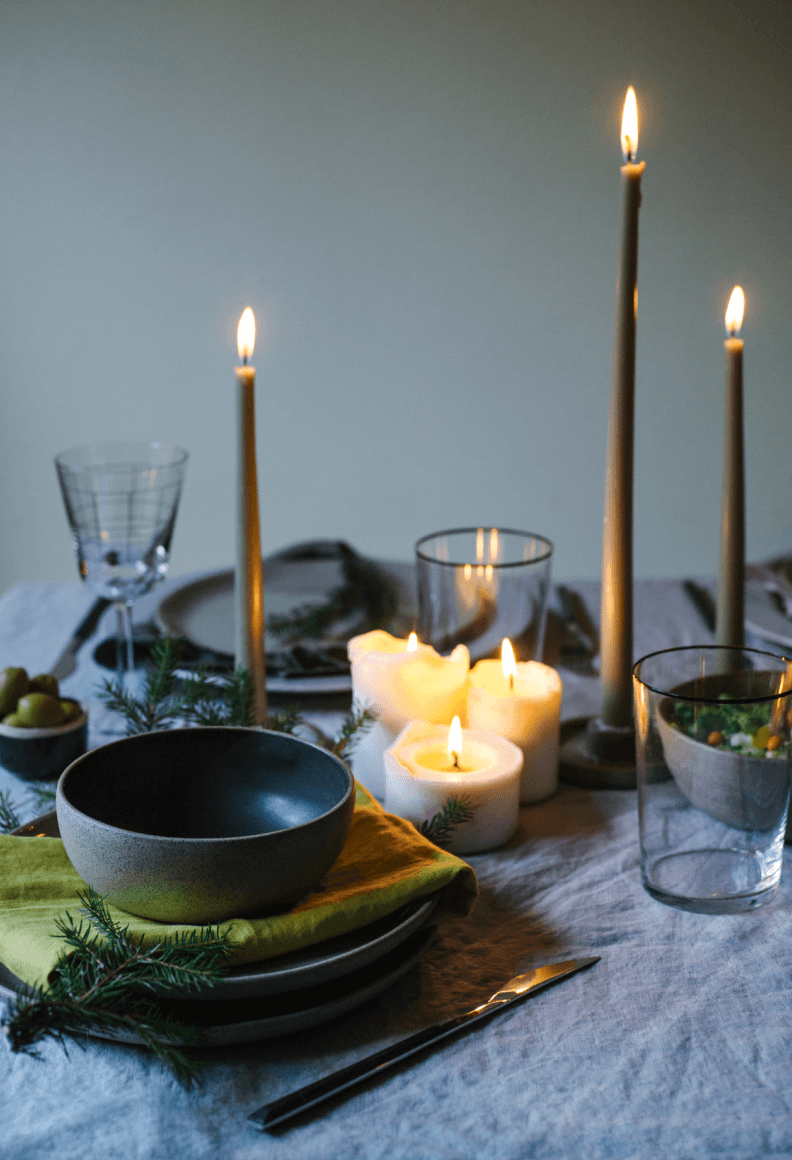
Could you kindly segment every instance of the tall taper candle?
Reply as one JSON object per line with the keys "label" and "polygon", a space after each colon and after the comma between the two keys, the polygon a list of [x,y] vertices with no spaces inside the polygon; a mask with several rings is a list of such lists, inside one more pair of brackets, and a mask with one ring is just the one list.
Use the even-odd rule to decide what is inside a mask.
{"label": "tall taper candle", "polygon": [[255,318],[249,306],[243,313],[238,326],[238,349],[243,365],[237,368],[237,527],[235,593],[235,664],[249,670],[252,680],[253,724],[266,725],[268,718],[265,670],[264,639],[264,598],[258,499],[255,441],[255,368],[246,364],[253,353],[255,338]]}
{"label": "tall taper candle", "polygon": [[745,300],[742,288],[736,285],[730,298],[725,318],[728,337],[724,344],[726,360],[725,424],[721,540],[716,626],[716,644],[740,648],[744,645],[744,570],[745,548],[743,412],[743,341],[735,336],[742,326]]}
{"label": "tall taper candle", "polygon": [[638,138],[637,106],[634,90],[630,87],[625,101],[622,125],[622,147],[626,163],[622,168],[622,202],[621,245],[616,287],[611,394],[606,471],[601,610],[601,703],[600,720],[607,728],[629,728],[632,721],[632,524],[635,347],[637,303],[638,212],[641,201],[641,177],[646,164],[634,162]]}

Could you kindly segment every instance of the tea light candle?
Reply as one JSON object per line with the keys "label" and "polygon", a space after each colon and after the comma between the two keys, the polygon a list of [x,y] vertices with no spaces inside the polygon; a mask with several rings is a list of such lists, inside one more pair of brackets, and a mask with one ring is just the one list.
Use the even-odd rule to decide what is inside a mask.
{"label": "tea light candle", "polygon": [[380,629],[351,638],[347,648],[352,669],[353,699],[357,704],[370,707],[377,715],[377,721],[356,745],[351,762],[353,773],[373,795],[381,799],[385,796],[384,753],[407,723],[417,718],[449,726],[455,714],[466,720],[469,653],[465,645],[460,645],[445,659],[430,646],[419,643],[414,632],[406,642]]}
{"label": "tea light candle", "polygon": [[479,853],[502,845],[514,834],[518,824],[520,775],[523,754],[511,742],[491,732],[477,729],[461,729],[457,720],[458,731],[454,737],[448,727],[425,721],[412,721],[405,727],[385,754],[386,809],[418,825],[440,813],[450,799],[464,799],[473,816],[471,820],[461,823],[449,840],[448,849],[457,854]]}
{"label": "tea light candle", "polygon": [[491,730],[518,746],[523,755],[520,795],[520,804],[529,804],[543,800],[557,789],[560,718],[563,684],[557,672],[548,666],[534,661],[516,663],[510,642],[504,639],[501,660],[480,660],[470,673],[468,721],[471,728]]}

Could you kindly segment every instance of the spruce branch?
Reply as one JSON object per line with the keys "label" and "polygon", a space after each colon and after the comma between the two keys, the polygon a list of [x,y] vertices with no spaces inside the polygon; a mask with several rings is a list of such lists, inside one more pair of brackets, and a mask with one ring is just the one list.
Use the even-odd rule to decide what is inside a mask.
{"label": "spruce branch", "polygon": [[15,806],[6,792],[0,790],[0,833],[4,833],[9,834],[21,826],[22,823],[17,814]]}
{"label": "spruce branch", "polygon": [[36,808],[40,812],[48,811],[54,808],[56,800],[56,784],[48,783],[37,783],[32,788],[36,804]]}
{"label": "spruce branch", "polygon": [[377,719],[377,712],[354,701],[352,708],[343,725],[330,751],[346,763],[350,760],[355,747],[361,738],[373,725]]}
{"label": "spruce branch", "polygon": [[468,796],[462,795],[456,798],[450,798],[446,801],[441,810],[430,819],[422,821],[418,829],[419,833],[438,846],[442,847],[446,845],[458,827],[474,819],[476,808]]}
{"label": "spruce branch", "polygon": [[154,642],[151,649],[152,663],[148,666],[142,697],[138,700],[115,680],[105,679],[99,698],[106,708],[123,716],[126,721],[128,736],[165,728],[178,717],[176,699],[174,694],[178,661],[178,649],[172,636]]}
{"label": "spruce branch", "polygon": [[339,543],[332,558],[341,559],[342,583],[331,591],[323,604],[302,604],[284,616],[271,615],[266,622],[269,633],[294,641],[300,638],[319,639],[335,624],[347,620],[357,611],[370,628],[385,627],[395,616],[398,600],[391,584],[374,563],[361,557],[346,544]]}
{"label": "spruce branch", "polygon": [[231,952],[230,929],[210,926],[170,936],[147,948],[129,933],[129,928],[115,921],[102,897],[89,887],[80,897],[82,918],[76,922],[68,912],[56,920],[57,935],[68,947],[59,957],[49,982],[17,998],[3,1024],[13,1051],[36,1054],[39,1043],[50,1037],[66,1048],[65,1037],[93,1032],[132,1032],[172,1069],[187,1087],[196,1075],[196,1063],[188,1059],[174,1040],[190,1046],[202,1043],[201,1030],[173,1020],[159,1007],[158,998],[177,988],[191,991],[226,974]]}
{"label": "spruce branch", "polygon": [[304,723],[298,707],[293,705],[270,713],[268,729],[290,735],[296,735],[298,728]]}

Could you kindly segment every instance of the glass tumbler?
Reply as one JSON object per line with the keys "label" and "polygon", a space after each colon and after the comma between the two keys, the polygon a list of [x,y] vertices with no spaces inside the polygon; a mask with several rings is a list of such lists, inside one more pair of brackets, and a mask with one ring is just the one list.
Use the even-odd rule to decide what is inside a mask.
{"label": "glass tumbler", "polygon": [[418,635],[423,642],[431,644],[439,653],[449,653],[458,643],[467,645],[474,663],[482,658],[499,657],[503,637],[509,638],[518,661],[540,660],[543,649],[553,546],[547,538],[527,532],[508,529],[479,527],[449,530],[425,536],[415,544],[419,612]]}
{"label": "glass tumbler", "polygon": [[658,651],[639,660],[634,669],[640,840],[643,884],[650,895],[667,904],[702,913],[734,913],[758,907],[773,899],[780,881],[792,766],[792,663],[787,658],[759,650],[696,646]]}

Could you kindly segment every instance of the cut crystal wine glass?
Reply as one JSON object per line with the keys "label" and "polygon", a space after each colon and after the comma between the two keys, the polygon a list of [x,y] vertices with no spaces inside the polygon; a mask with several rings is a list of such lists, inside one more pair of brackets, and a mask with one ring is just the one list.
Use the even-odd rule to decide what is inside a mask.
{"label": "cut crystal wine glass", "polygon": [[152,442],[111,442],[73,448],[55,457],[55,464],[73,537],[80,575],[93,592],[114,602],[118,614],[119,640],[117,659],[119,678],[134,668],[131,610],[135,600],[149,591],[167,572],[170,548],[188,453],[177,446]]}

